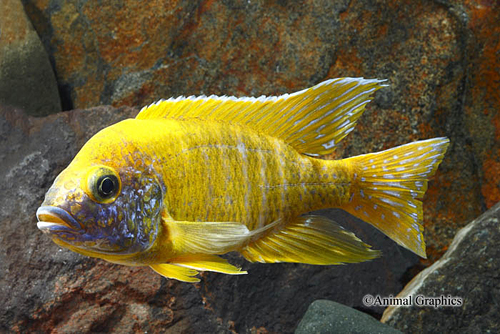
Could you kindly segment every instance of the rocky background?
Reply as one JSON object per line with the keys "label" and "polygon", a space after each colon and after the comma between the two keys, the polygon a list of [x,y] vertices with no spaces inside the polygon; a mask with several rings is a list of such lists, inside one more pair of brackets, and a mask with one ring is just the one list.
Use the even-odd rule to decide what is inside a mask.
{"label": "rocky background", "polygon": [[[351,306],[380,319],[383,309],[363,307],[362,295],[396,295],[414,275],[440,258],[458,230],[500,200],[500,5],[497,0],[263,1],[194,1],[0,0],[0,306],[0,332],[52,331],[61,332],[235,332],[242,333],[293,332],[312,300],[327,299]],[[133,117],[141,106],[169,96],[205,94],[234,95],[276,95],[305,88],[327,79],[344,75],[388,79],[389,86],[379,91],[354,130],[335,154],[337,158],[376,151],[415,140],[447,135],[452,143],[424,199],[425,238],[428,246],[428,260],[419,260],[371,228],[339,210],[322,212],[341,222],[367,242],[384,252],[384,257],[368,263],[330,267],[287,264],[269,265],[249,264],[236,255],[228,255],[250,273],[239,277],[205,273],[200,284],[190,285],[162,278],[145,268],[129,268],[82,257],[59,248],[37,230],[35,212],[52,181],[94,132],[123,118]],[[386,322],[402,330],[432,331],[435,319],[421,323],[416,316],[395,315]],[[460,264],[463,272],[474,273],[477,281],[499,282],[498,274],[488,274],[495,265],[480,269]],[[465,327],[464,323],[448,321],[441,329],[450,331]],[[473,299],[499,288],[497,283],[490,283]],[[498,229],[498,219],[478,232]],[[491,238],[481,239],[487,249],[496,246]],[[446,276],[440,278],[442,292],[446,294]],[[476,321],[491,310],[474,314]],[[477,303],[470,303],[468,309],[481,306]]]}

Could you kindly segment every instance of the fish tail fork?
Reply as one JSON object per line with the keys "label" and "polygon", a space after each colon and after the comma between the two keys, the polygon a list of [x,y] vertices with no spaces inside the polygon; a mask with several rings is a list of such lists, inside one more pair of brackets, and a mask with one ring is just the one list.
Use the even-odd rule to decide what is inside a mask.
{"label": "fish tail fork", "polygon": [[436,138],[427,140],[414,142],[377,153],[368,154],[346,159],[352,164],[354,173],[349,202],[345,209],[353,215],[373,225],[397,243],[422,257],[426,258],[425,243],[423,239],[423,220],[422,199],[427,189],[427,182],[435,173],[447,149],[450,141],[446,138]]}

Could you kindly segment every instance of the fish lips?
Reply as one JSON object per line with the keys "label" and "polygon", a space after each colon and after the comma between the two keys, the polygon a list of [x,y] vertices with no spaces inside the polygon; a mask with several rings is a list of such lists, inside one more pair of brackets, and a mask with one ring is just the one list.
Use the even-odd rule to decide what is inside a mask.
{"label": "fish lips", "polygon": [[58,207],[52,206],[43,206],[37,209],[36,215],[38,220],[37,227],[43,232],[57,232],[62,231],[71,232],[75,232],[82,229],[82,227],[74,217],[65,210]]}

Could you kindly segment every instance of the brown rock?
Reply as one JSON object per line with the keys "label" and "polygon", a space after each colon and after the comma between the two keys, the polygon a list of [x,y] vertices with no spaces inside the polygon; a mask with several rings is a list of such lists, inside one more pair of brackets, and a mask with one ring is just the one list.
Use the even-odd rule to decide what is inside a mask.
{"label": "brown rock", "polygon": [[62,111],[55,77],[46,52],[24,10],[20,0],[1,0],[0,6],[0,105],[9,105],[24,109],[29,114],[36,116],[41,116]]}

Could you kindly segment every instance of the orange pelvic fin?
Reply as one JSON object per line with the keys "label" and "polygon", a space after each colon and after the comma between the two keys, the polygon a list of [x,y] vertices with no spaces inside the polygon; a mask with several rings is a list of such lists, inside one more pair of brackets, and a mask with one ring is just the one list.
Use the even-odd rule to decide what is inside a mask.
{"label": "orange pelvic fin", "polygon": [[349,203],[344,209],[353,215],[373,225],[397,243],[422,257],[426,258],[425,243],[423,239],[423,228],[421,223],[423,219],[422,199],[427,189],[428,179],[434,174],[443,158],[449,143],[448,138],[435,138],[407,144],[381,152],[363,155],[347,159],[353,164],[355,172]]}

